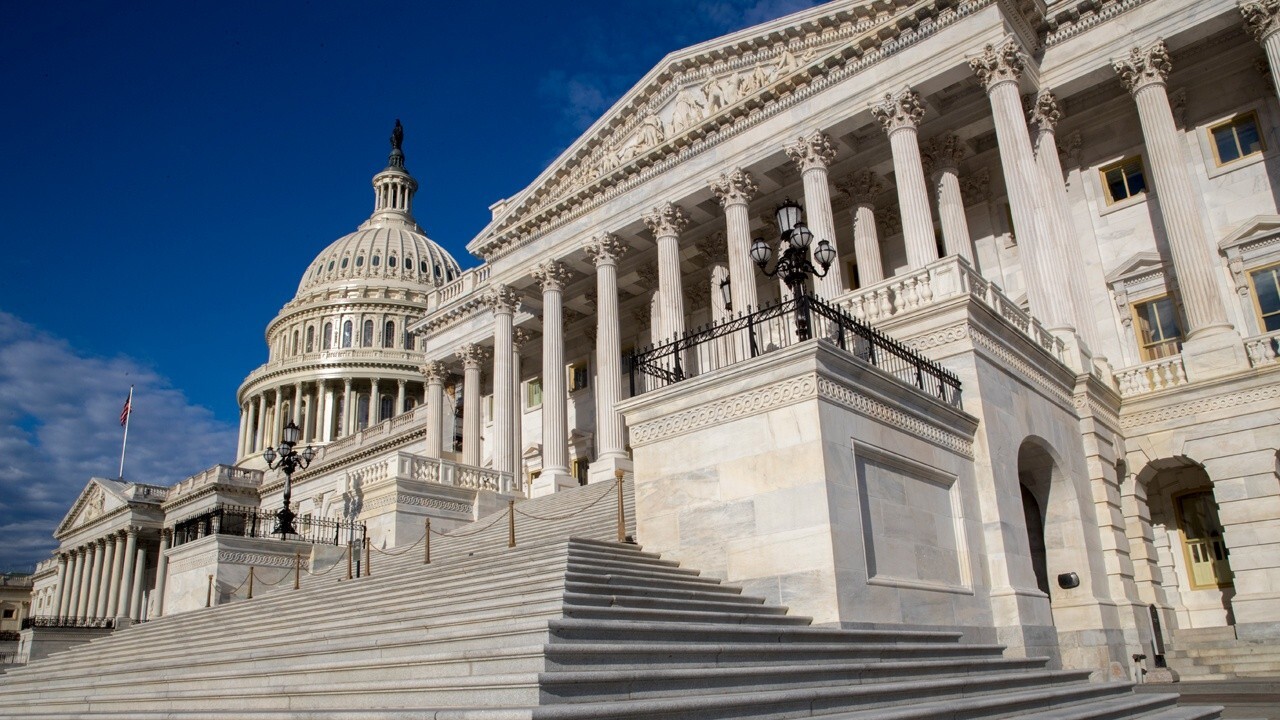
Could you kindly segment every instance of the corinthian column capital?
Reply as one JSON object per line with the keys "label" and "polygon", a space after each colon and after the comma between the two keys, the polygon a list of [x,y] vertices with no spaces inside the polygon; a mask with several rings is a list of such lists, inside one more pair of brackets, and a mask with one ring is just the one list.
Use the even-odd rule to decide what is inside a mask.
{"label": "corinthian column capital", "polygon": [[463,363],[465,369],[478,369],[488,356],[486,349],[479,345],[474,343],[461,345],[456,351],[456,355]]}
{"label": "corinthian column capital", "polygon": [[1061,109],[1055,94],[1051,90],[1043,89],[1028,101],[1028,120],[1029,126],[1033,133],[1054,132],[1062,115]]}
{"label": "corinthian column capital", "polygon": [[495,313],[513,313],[519,308],[520,302],[519,298],[515,291],[505,284],[499,284],[490,288],[488,292],[484,295],[483,300]]}
{"label": "corinthian column capital", "polygon": [[420,367],[420,371],[425,377],[428,384],[441,384],[447,376],[447,372],[444,363],[437,361],[430,361]]}
{"label": "corinthian column capital", "polygon": [[968,60],[970,67],[985,91],[989,92],[995,87],[1006,82],[1018,82],[1025,68],[1024,55],[1017,43],[1009,37],[1001,43],[986,45],[981,54]]}
{"label": "corinthian column capital", "polygon": [[626,253],[628,246],[612,233],[601,233],[583,242],[583,249],[596,265],[606,262],[615,262]]}
{"label": "corinthian column capital", "polygon": [[570,278],[570,272],[564,264],[555,260],[549,260],[541,264],[533,271],[532,276],[544,291],[550,289],[561,290]]}
{"label": "corinthian column capital", "polygon": [[925,111],[917,92],[908,87],[896,93],[886,93],[882,100],[872,104],[871,109],[873,115],[882,125],[886,133],[891,134],[898,130],[905,128],[916,128],[923,117]]}
{"label": "corinthian column capital", "polygon": [[738,168],[723,174],[709,182],[710,189],[717,197],[722,206],[726,207],[733,204],[746,204],[757,194],[758,187],[749,171]]}
{"label": "corinthian column capital", "polygon": [[836,157],[836,150],[829,135],[823,133],[818,129],[806,136],[801,136],[796,142],[784,147],[784,151],[796,164],[801,173],[816,168],[828,168]]}
{"label": "corinthian column capital", "polygon": [[920,150],[925,173],[929,175],[936,171],[955,170],[958,166],[959,161],[966,156],[967,150],[960,138],[952,133],[946,133],[921,144]]}
{"label": "corinthian column capital", "polygon": [[658,237],[667,236],[677,236],[690,222],[690,218],[682,208],[674,203],[668,202],[643,215],[642,220],[653,234]]}
{"label": "corinthian column capital", "polygon": [[1240,8],[1243,17],[1246,30],[1251,33],[1258,42],[1262,42],[1270,35],[1280,28],[1280,0],[1251,0],[1241,3]]}
{"label": "corinthian column capital", "polygon": [[1171,70],[1171,64],[1167,48],[1163,39],[1159,39],[1145,47],[1133,47],[1128,56],[1120,60],[1113,61],[1113,67],[1126,89],[1135,95],[1139,90],[1154,84],[1164,85]]}
{"label": "corinthian column capital", "polygon": [[837,188],[848,195],[855,204],[872,204],[876,198],[884,191],[884,185],[874,171],[864,170],[849,174],[836,183]]}

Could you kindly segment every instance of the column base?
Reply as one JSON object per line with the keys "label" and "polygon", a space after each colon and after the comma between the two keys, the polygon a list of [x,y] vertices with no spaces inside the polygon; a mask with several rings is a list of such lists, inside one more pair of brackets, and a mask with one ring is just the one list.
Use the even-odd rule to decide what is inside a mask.
{"label": "column base", "polygon": [[532,481],[531,497],[540,497],[573,488],[578,487],[578,481],[564,472],[551,472],[544,470],[542,475]]}
{"label": "column base", "polygon": [[632,460],[625,456],[616,456],[614,457],[601,457],[591,464],[588,473],[588,484],[616,481],[616,471],[622,471],[625,476],[632,476],[634,465]]}
{"label": "column base", "polygon": [[1189,382],[1197,382],[1233,374],[1248,369],[1250,364],[1242,339],[1229,323],[1202,328],[1188,336],[1182,345],[1181,352],[1185,372]]}

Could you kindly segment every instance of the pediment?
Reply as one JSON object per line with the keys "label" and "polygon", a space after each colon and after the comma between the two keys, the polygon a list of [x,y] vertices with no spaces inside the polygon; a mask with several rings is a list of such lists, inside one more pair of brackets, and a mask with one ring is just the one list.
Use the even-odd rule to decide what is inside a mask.
{"label": "pediment", "polygon": [[849,65],[867,64],[898,50],[958,18],[955,9],[909,0],[883,0],[876,2],[833,2],[672,53],[661,61],[522,192],[492,205],[493,220],[467,247],[469,252],[491,261],[534,233],[544,231],[563,215],[591,201],[600,202],[625,190],[622,186],[648,176],[654,168],[756,123],[761,117],[805,96],[811,87]]}
{"label": "pediment", "polygon": [[1219,242],[1219,250],[1229,256],[1242,252],[1255,245],[1280,243],[1280,215],[1257,215],[1239,226]]}
{"label": "pediment", "polygon": [[1107,275],[1106,280],[1109,285],[1115,285],[1119,283],[1128,284],[1138,279],[1156,272],[1163,273],[1164,264],[1157,252],[1147,251],[1134,254],[1120,266]]}
{"label": "pediment", "polygon": [[60,536],[66,533],[90,524],[99,518],[129,504],[128,495],[125,491],[127,485],[121,482],[98,478],[91,478],[55,531],[55,536]]}

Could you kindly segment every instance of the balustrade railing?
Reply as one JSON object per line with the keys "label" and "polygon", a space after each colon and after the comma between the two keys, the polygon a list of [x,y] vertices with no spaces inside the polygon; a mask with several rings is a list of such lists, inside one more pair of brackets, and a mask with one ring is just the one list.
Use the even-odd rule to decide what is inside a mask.
{"label": "balustrade railing", "polygon": [[1163,358],[1132,367],[1121,369],[1115,373],[1116,384],[1122,397],[1130,397],[1150,393],[1185,384],[1187,380],[1181,356],[1180,354]]}
{"label": "balustrade railing", "polygon": [[1244,340],[1247,353],[1253,366],[1258,367],[1280,362],[1280,330],[1248,338]]}
{"label": "balustrade railing", "polygon": [[[274,531],[277,526],[277,513],[273,511],[241,506],[218,504],[209,509],[184,518],[175,523],[173,529],[173,546],[178,546],[211,535],[257,538],[278,538],[279,534]],[[294,520],[295,533],[286,538],[316,544],[338,545],[364,539],[367,530],[363,523],[339,519],[301,515]]]}
{"label": "balustrade railing", "polygon": [[117,620],[113,617],[44,616],[31,616],[24,618],[21,622],[21,629],[42,628],[86,628],[115,629]]}
{"label": "balustrade railing", "polygon": [[259,470],[241,468],[223,464],[219,464],[187,478],[168,488],[164,488],[166,500],[175,500],[196,490],[212,484],[229,484],[256,488],[262,484],[263,472]]}
{"label": "balustrade railing", "polygon": [[851,317],[848,313],[813,296],[800,296],[766,306],[715,325],[687,332],[679,338],[630,354],[630,381],[632,396],[673,384],[796,343],[809,335],[830,340],[842,349],[870,365],[951,405],[960,405],[960,381],[953,373],[870,326]]}

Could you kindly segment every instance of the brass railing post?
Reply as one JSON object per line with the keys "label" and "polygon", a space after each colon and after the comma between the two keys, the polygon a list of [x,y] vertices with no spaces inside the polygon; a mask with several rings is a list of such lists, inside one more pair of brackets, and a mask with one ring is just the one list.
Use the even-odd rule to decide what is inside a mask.
{"label": "brass railing post", "polygon": [[295,568],[293,588],[296,590],[300,588],[300,571],[301,567],[300,552],[295,552]]}
{"label": "brass railing post", "polygon": [[353,577],[353,561],[352,557],[353,551],[353,543],[349,541],[347,551],[347,566],[346,579],[350,581]]}
{"label": "brass railing post", "polygon": [[514,500],[509,500],[508,517],[509,520],[508,525],[508,548],[516,547],[515,523],[514,516]]}
{"label": "brass railing post", "polygon": [[431,520],[428,516],[425,521],[424,550],[424,564],[430,564],[431,560]]}
{"label": "brass railing post", "polygon": [[371,565],[371,544],[369,538],[366,536],[364,540],[365,552],[364,575],[368,576],[372,576]]}
{"label": "brass railing post", "polygon": [[617,541],[621,543],[626,541],[625,525],[626,521],[625,515],[624,504],[623,483],[624,471],[620,469],[615,470],[617,502]]}
{"label": "brass railing post", "polygon": [[249,570],[248,583],[248,599],[253,599],[254,582],[254,567],[250,566]]}
{"label": "brass railing post", "polygon": [[206,608],[211,607],[212,595],[214,580],[214,575],[210,574],[208,577],[208,582],[206,600]]}

